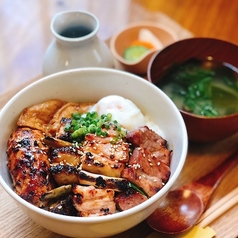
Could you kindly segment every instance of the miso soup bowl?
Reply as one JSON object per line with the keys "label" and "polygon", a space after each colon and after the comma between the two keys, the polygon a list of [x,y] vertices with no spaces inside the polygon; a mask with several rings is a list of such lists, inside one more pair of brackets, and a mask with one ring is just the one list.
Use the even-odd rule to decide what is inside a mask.
{"label": "miso soup bowl", "polygon": [[[229,42],[217,39],[209,38],[190,38],[188,39],[178,41],[159,52],[156,52],[152,57],[149,63],[147,74],[148,80],[154,84],[157,84],[161,79],[171,68],[175,63],[178,64],[182,63],[192,58],[196,58],[201,60],[210,59],[222,63],[227,63],[237,71],[238,69],[238,46]],[[237,132],[238,132],[238,112],[230,115],[215,117],[211,117],[201,116],[181,110],[180,110],[186,125],[189,140],[197,142],[211,142],[223,139]]]}
{"label": "miso soup bowl", "polygon": [[[62,72],[51,75],[39,80],[28,86],[16,94],[2,109],[0,113],[0,125],[1,129],[0,146],[0,183],[5,190],[10,196],[31,219],[43,227],[56,233],[69,237],[105,237],[115,235],[131,228],[144,220],[155,210],[180,174],[185,162],[187,151],[188,141],[186,128],[182,117],[179,111],[170,99],[159,89],[149,82],[132,74],[112,69],[96,68],[82,68]],[[53,98],[77,102],[96,102],[103,97],[108,95],[119,95],[133,101],[141,110],[143,114],[148,116],[160,129],[163,137],[167,140],[169,149],[173,150],[171,161],[171,176],[165,186],[153,196],[143,203],[128,210],[110,215],[97,217],[74,217],[63,215],[55,214],[32,205],[21,198],[14,192],[7,166],[6,146],[9,136],[16,126],[16,122],[22,110],[27,107]]]}

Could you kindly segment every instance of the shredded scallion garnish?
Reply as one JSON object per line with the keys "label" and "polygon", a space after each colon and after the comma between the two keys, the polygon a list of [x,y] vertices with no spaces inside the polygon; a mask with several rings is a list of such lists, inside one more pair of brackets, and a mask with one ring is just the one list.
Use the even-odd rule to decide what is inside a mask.
{"label": "shredded scallion garnish", "polygon": [[117,132],[117,136],[116,139],[122,138],[126,136],[126,131],[121,128],[121,127],[116,120],[112,120],[112,114],[110,113],[99,116],[97,112],[93,111],[94,112],[89,112],[85,114],[81,114],[77,112],[72,114],[72,118],[71,122],[68,122],[65,127],[65,131],[70,133],[71,139],[72,137],[73,142],[82,142],[87,134],[96,134],[94,135],[99,136],[106,137],[108,134],[108,130],[111,128]]}

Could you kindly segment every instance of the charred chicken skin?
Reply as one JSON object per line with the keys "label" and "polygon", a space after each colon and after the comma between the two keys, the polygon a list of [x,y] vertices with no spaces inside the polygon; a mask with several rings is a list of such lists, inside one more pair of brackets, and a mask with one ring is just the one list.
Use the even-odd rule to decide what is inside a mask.
{"label": "charred chicken skin", "polygon": [[35,130],[28,128],[19,128],[14,132],[12,133],[8,141],[7,147],[8,163],[8,167],[13,181],[13,185],[16,193],[24,199],[29,202],[39,207],[43,207],[47,204],[41,201],[40,197],[45,193],[53,189],[54,187],[54,183],[52,179],[49,171],[50,165],[48,158],[48,154],[49,148],[45,145],[43,141],[44,135],[40,130]]}

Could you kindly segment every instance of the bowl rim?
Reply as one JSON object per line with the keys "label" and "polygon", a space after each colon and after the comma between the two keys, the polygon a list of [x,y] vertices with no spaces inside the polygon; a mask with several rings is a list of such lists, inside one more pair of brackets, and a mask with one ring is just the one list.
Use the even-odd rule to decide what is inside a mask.
{"label": "bowl rim", "polygon": [[132,29],[130,28],[141,27],[145,27],[149,26],[157,28],[162,30],[166,32],[176,41],[178,40],[178,37],[176,33],[168,27],[160,23],[156,23],[151,21],[141,21],[137,22],[134,22],[127,25],[121,28],[111,37],[109,45],[113,54],[116,59],[124,64],[131,66],[136,65],[144,60],[148,55],[153,54],[159,50],[155,49],[150,49],[141,56],[141,57],[134,61],[133,62],[126,60],[119,54],[118,53],[115,47],[115,42],[119,35],[125,31]]}
{"label": "bowl rim", "polygon": [[84,224],[89,223],[93,224],[105,222],[113,220],[117,220],[125,216],[131,216],[134,214],[144,210],[152,204],[156,202],[157,199],[162,197],[166,194],[180,174],[183,167],[185,163],[188,147],[188,139],[186,127],[182,117],[179,111],[170,99],[159,89],[154,85],[146,80],[138,76],[131,73],[115,69],[93,67],[89,67],[85,68],[72,69],[60,72],[46,76],[30,84],[21,90],[8,101],[4,106],[0,112],[0,121],[3,115],[12,102],[18,98],[21,94],[33,87],[49,79],[56,78],[60,75],[68,75],[72,73],[84,71],[88,72],[95,71],[99,73],[102,72],[109,72],[119,74],[123,76],[129,77],[142,82],[148,86],[160,91],[166,96],[172,107],[176,109],[178,118],[181,122],[182,130],[184,138],[181,151],[182,151],[180,158],[182,158],[179,162],[176,169],[173,174],[173,180],[169,179],[163,188],[156,194],[150,198],[146,201],[130,209],[125,211],[112,214],[106,216],[92,217],[76,217],[64,215],[53,213],[38,207],[26,201],[15,193],[12,188],[9,187],[0,173],[0,184],[4,189],[14,200],[25,208],[29,209],[35,213],[38,213],[42,216],[50,218],[56,220],[60,221],[76,223],[80,223]]}

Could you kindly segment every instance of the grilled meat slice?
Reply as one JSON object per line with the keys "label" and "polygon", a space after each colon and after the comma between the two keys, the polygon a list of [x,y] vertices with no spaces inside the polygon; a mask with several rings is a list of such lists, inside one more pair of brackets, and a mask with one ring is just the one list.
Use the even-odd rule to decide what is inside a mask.
{"label": "grilled meat slice", "polygon": [[127,163],[129,160],[129,144],[122,139],[115,139],[115,137],[107,136],[108,137],[103,137],[97,136],[93,134],[87,134],[85,137],[84,151],[88,152],[87,151],[101,155],[113,161],[119,161],[117,162]]}
{"label": "grilled meat slice", "polygon": [[128,167],[124,169],[122,173],[122,177],[127,179],[142,189],[148,196],[152,196],[160,190],[168,180],[170,175],[170,166],[169,168],[171,151],[166,148],[166,141],[164,140],[154,132],[145,126],[146,127],[141,127],[133,131],[129,132],[127,138],[133,145],[135,147],[129,161]]}
{"label": "grilled meat slice", "polygon": [[126,137],[128,141],[132,143],[134,147],[139,147],[146,148],[152,155],[165,164],[169,166],[170,164],[170,157],[171,151],[167,149],[167,141],[152,130],[147,127],[148,126],[144,126],[128,132]]}
{"label": "grilled meat slice", "polygon": [[60,163],[62,164],[66,164],[71,165],[77,167],[79,166],[81,162],[81,158],[83,154],[83,153],[80,149],[80,147],[72,146],[67,146],[69,147],[50,148],[50,157],[51,163],[52,165]]}
{"label": "grilled meat slice", "polygon": [[97,154],[98,153],[85,152],[82,158],[82,169],[92,172],[92,173],[101,174],[108,176],[116,177],[120,177],[121,173],[125,167],[125,163],[116,162]]}
{"label": "grilled meat slice", "polygon": [[81,157],[83,153],[80,148],[81,147],[71,146],[67,146],[69,147],[50,148],[50,153],[49,151],[51,163],[50,171],[54,178],[54,179],[58,185],[65,185],[69,184],[78,183],[78,172],[79,174],[78,167],[80,166],[81,162]]}
{"label": "grilled meat slice", "polygon": [[144,195],[137,191],[132,188],[128,188],[127,190],[115,196],[114,200],[118,209],[118,210],[123,211],[127,210],[140,204],[147,200],[148,198]]}
{"label": "grilled meat slice", "polygon": [[122,177],[126,178],[133,183],[134,183],[139,187],[143,189],[148,196],[152,196],[156,193],[162,188],[169,178],[170,174],[170,167],[160,161],[145,148],[138,147],[134,149],[134,150],[129,163],[128,168],[124,169]]}
{"label": "grilled meat slice", "polygon": [[62,107],[66,102],[59,100],[50,100],[48,101],[34,105],[24,109],[21,114],[17,122],[17,125],[21,127],[29,127],[33,129],[37,129],[46,132],[48,131],[48,125],[49,123],[52,119],[54,115],[58,110],[58,109]]}
{"label": "grilled meat slice", "polygon": [[72,112],[73,113],[77,112],[79,113],[83,113],[87,112],[92,105],[91,103],[78,103],[70,102],[68,103],[67,103],[58,110],[54,115],[52,119],[49,124],[48,128],[48,132],[54,137],[59,138],[65,140],[70,140],[68,133],[64,130],[66,123],[71,121]]}
{"label": "grilled meat slice", "polygon": [[52,165],[49,169],[49,170],[57,184],[60,186],[62,185],[66,185],[76,183],[78,183],[78,173],[79,173],[78,169],[74,166],[68,164],[64,164],[58,163],[59,164]]}
{"label": "grilled meat slice", "polygon": [[[92,134],[88,134],[85,138],[85,142],[83,148],[84,154],[82,158],[82,169],[90,172],[104,175],[114,177],[121,177],[122,172],[125,167],[126,162],[128,162],[129,158],[129,147],[128,143],[121,139],[119,140],[114,140],[116,138],[110,136],[106,137],[102,137],[96,136]],[[113,143],[112,142],[113,139]]]}
{"label": "grilled meat slice", "polygon": [[79,170],[79,184],[84,185],[91,185],[97,187],[95,188],[113,189],[118,192],[126,190],[128,186],[128,182],[127,180],[123,178],[111,177],[101,175],[92,173],[85,171],[81,170],[80,172]]}
{"label": "grilled meat slice", "polygon": [[85,217],[92,216],[101,216],[115,213],[116,211],[116,206],[114,200],[114,190],[112,189],[97,189],[93,186],[84,186],[76,185],[73,187],[73,191],[74,195],[73,198],[74,206],[78,211],[79,216]]}
{"label": "grilled meat slice", "polygon": [[126,179],[122,178],[104,176],[99,174],[96,174],[85,171],[79,169],[74,166],[66,164],[59,164],[61,163],[53,165],[49,169],[54,179],[59,186],[64,185],[74,184],[89,185],[95,186],[97,188],[104,188],[113,189],[118,192],[126,190],[128,186],[128,182]]}
{"label": "grilled meat slice", "polygon": [[44,144],[43,140],[44,136],[43,132],[39,130],[35,130],[28,128],[17,128],[11,135],[9,139],[7,144],[8,166],[13,182],[14,189],[17,194],[27,201],[39,207],[45,206],[46,204],[40,200],[41,195],[53,189],[55,185],[52,179],[51,175],[49,171],[50,165],[48,158],[48,154],[49,148]]}

